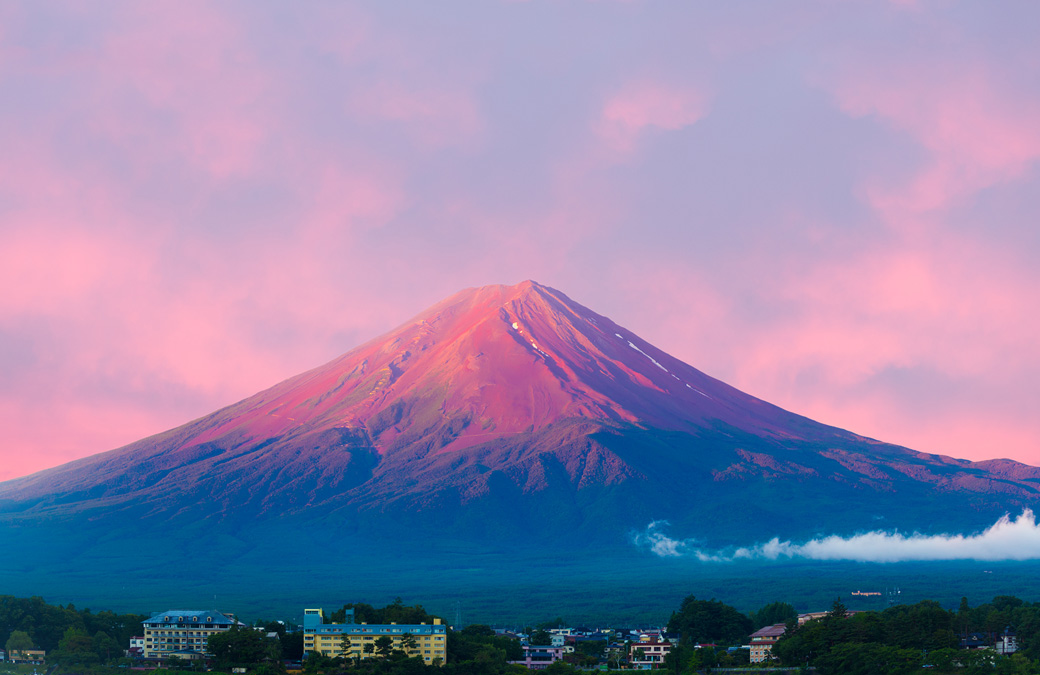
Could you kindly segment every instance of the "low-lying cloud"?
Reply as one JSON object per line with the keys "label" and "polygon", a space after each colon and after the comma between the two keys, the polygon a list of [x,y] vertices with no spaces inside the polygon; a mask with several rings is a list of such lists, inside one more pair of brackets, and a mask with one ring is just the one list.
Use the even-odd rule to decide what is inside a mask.
{"label": "low-lying cloud", "polygon": [[1040,559],[1040,528],[1031,509],[1026,509],[1014,520],[1007,513],[983,532],[968,535],[958,534],[925,535],[916,532],[908,535],[898,532],[875,531],[844,537],[834,535],[798,543],[774,538],[763,544],[714,550],[701,547],[695,539],[674,539],[663,533],[668,521],[656,521],[632,538],[634,543],[661,557],[683,557],[705,562],[725,562],[741,560],[767,560],[788,559],[835,560],[884,563],[889,562],[967,560],[991,561]]}

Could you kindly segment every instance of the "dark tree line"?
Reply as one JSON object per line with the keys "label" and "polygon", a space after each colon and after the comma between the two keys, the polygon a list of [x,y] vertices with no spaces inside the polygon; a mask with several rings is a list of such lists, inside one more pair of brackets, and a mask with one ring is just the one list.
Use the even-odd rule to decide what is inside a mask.
{"label": "dark tree line", "polygon": [[35,648],[44,650],[56,660],[82,657],[85,662],[105,662],[122,656],[132,636],[143,634],[142,622],[148,617],[138,614],[119,614],[109,611],[93,612],[89,609],[78,610],[71,604],[64,606],[47,604],[41,597],[35,596],[27,599],[0,595],[0,645],[5,645],[16,631],[27,635]]}
{"label": "dark tree line", "polygon": [[399,596],[390,604],[382,608],[377,608],[365,603],[347,603],[341,608],[332,612],[326,620],[330,623],[345,623],[347,610],[353,609],[356,623],[383,624],[419,624],[424,623],[431,624],[436,617],[428,612],[420,605],[406,606]]}
{"label": "dark tree line", "polygon": [[[785,634],[773,648],[773,654],[785,666],[815,666],[821,675],[837,674],[850,675],[881,673],[896,675],[919,672],[928,667],[934,673],[1035,673],[1040,672],[1040,603],[1030,604],[1009,596],[1000,596],[992,602],[972,609],[964,598],[958,611],[945,610],[937,602],[925,600],[913,605],[894,606],[880,612],[868,611],[847,616],[844,605],[837,601],[826,617],[798,626],[796,621],[789,622]],[[985,632],[985,642],[990,644],[1008,626],[1017,633],[1020,652],[1010,656],[997,655],[993,650],[965,650],[959,648],[960,635],[973,632]]]}
{"label": "dark tree line", "polygon": [[707,601],[698,599],[691,594],[683,600],[678,611],[671,614],[667,627],[668,632],[680,634],[680,644],[710,643],[730,645],[739,644],[754,630],[751,619],[734,608],[713,598]]}

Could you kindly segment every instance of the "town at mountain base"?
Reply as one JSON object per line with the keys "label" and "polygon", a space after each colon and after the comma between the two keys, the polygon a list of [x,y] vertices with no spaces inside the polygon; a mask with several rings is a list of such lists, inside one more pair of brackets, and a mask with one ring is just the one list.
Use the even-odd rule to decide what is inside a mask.
{"label": "town at mountain base", "polygon": [[[717,547],[750,545],[776,537],[794,539],[878,529],[931,533],[980,531],[1003,515],[1039,505],[1040,469],[1008,461],[970,462],[889,445],[807,419],[740,392],[656,348],[631,331],[541,284],[526,283],[463,290],[378,339],[222,410],[132,445],[0,484],[0,547],[20,553],[3,563],[9,571],[37,569],[43,555],[50,576],[111,584],[105,577],[117,572],[120,584],[154,583],[156,569],[191,570],[200,584],[215,570],[243,566],[302,588],[353,564],[377,564],[386,575],[415,570],[471,569],[473,556],[496,555],[495,575],[517,581],[532,579],[532,559],[614,565],[638,578],[641,568],[656,565],[655,554],[633,544],[650,523],[667,521],[674,535]],[[294,581],[281,578],[288,555],[310,571]]]}
{"label": "town at mountain base", "polygon": [[266,619],[215,608],[168,609],[148,614],[123,614],[47,604],[40,598],[0,597],[0,659],[10,672],[26,672],[38,665],[57,675],[115,675],[125,668],[188,672],[332,675],[518,675],[541,669],[552,675],[574,675],[591,670],[659,670],[686,675],[758,665],[798,672],[811,667],[822,675],[911,674],[926,668],[935,673],[1035,673],[1040,665],[1040,605],[1005,595],[974,607],[962,596],[955,611],[932,600],[890,606],[880,612],[848,608],[840,597],[829,604],[829,610],[801,611],[788,602],[776,600],[746,614],[718,599],[704,600],[690,594],[664,624],[662,611],[655,621],[637,624],[572,621],[548,613],[523,623],[496,621],[495,626],[473,623],[450,625],[420,605],[406,606],[399,597],[383,609],[355,601],[329,613],[319,607],[304,608],[301,626],[298,605],[290,615],[268,614]]}

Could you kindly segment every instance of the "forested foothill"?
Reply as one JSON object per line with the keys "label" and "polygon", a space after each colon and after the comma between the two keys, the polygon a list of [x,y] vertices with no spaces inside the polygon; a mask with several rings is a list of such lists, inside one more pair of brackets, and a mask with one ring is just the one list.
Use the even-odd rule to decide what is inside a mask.
{"label": "forested foothill", "polygon": [[[814,665],[820,674],[863,675],[882,673],[897,675],[914,672],[975,674],[980,673],[1040,673],[1040,603],[1029,603],[1012,596],[998,596],[991,602],[972,608],[964,597],[957,610],[946,610],[937,603],[926,600],[913,605],[897,605],[881,611],[849,613],[839,599],[825,617],[798,626],[795,620],[787,622],[787,632],[771,650],[780,664],[794,666]],[[1014,653],[1000,654],[991,647],[1005,633],[1013,635]]]}
{"label": "forested foothill", "polygon": [[[1040,602],[1030,603],[1009,595],[972,608],[964,598],[956,610],[948,610],[932,600],[877,611],[850,612],[839,598],[821,617],[802,621],[791,604],[779,600],[746,614],[716,599],[703,600],[691,595],[683,599],[659,633],[674,645],[661,664],[661,670],[676,675],[692,675],[727,668],[749,668],[747,644],[751,633],[766,626],[785,624],[785,633],[772,648],[773,659],[760,667],[812,668],[821,675],[901,674],[922,672],[953,675],[1004,674],[1040,674]],[[300,671],[307,675],[519,675],[528,669],[513,663],[523,657],[522,639],[532,645],[549,644],[550,630],[566,625],[560,617],[505,633],[484,625],[471,625],[448,632],[447,663],[431,665],[389,646],[362,660],[303,654],[303,632],[280,621],[259,620],[210,637],[208,664],[170,661],[151,671],[155,675],[208,669],[218,673],[246,672],[252,675],[279,675]],[[0,645],[7,649],[45,649],[48,675],[112,675],[145,665],[124,656],[131,636],[143,635],[143,614],[124,614],[48,604],[38,597],[23,599],[0,595]],[[627,669],[629,648],[638,650],[639,630],[611,629],[612,638],[575,641],[572,651],[546,669],[547,675],[572,675],[588,669],[606,670]],[[380,609],[364,603],[347,604],[329,613],[330,622],[340,622],[351,609],[359,623],[430,623],[436,618],[420,605],[408,606],[399,599]],[[964,648],[987,645],[1009,632],[1014,635],[1015,653],[1003,655],[990,648]],[[32,667],[0,664],[0,673],[32,674]]]}
{"label": "forested foothill", "polygon": [[132,636],[143,635],[142,623],[148,616],[137,614],[116,614],[110,611],[93,612],[88,608],[78,610],[71,604],[64,606],[47,604],[40,596],[25,599],[0,595],[0,647],[9,653],[12,646],[16,649],[34,648],[46,651],[49,663],[67,663],[100,664],[122,657]]}

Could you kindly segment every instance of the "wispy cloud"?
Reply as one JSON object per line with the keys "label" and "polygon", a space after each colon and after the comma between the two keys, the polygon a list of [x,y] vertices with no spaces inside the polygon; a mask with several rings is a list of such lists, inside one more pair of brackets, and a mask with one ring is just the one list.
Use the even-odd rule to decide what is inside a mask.
{"label": "wispy cloud", "polygon": [[739,560],[769,560],[801,558],[815,560],[842,560],[879,563],[913,561],[974,560],[992,561],[1040,559],[1040,528],[1031,509],[1026,509],[1015,519],[1006,514],[984,532],[966,535],[956,534],[924,535],[916,532],[908,535],[897,532],[874,531],[847,537],[834,535],[810,540],[804,543],[795,543],[774,538],[763,544],[746,547],[711,550],[698,545],[696,539],[673,539],[662,532],[668,521],[656,521],[632,538],[634,543],[661,557],[683,557],[705,562],[727,562]]}

